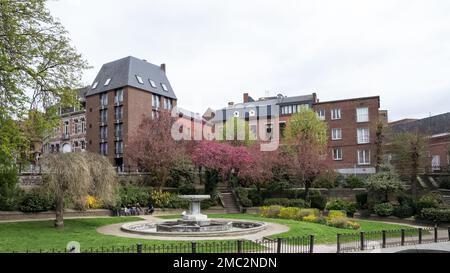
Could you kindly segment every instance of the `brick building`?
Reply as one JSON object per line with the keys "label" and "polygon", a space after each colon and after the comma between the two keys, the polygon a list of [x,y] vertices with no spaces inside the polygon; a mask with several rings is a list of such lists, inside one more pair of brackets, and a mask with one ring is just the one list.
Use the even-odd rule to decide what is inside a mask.
{"label": "brick building", "polygon": [[103,65],[89,89],[86,95],[86,121],[88,126],[86,136],[87,150],[107,156],[119,170],[131,164],[124,154],[128,141],[136,131],[144,117],[156,117],[160,111],[169,111],[177,104],[177,99],[166,75],[166,67],[164,63],[158,66],[137,58],[129,56]]}
{"label": "brick building", "polygon": [[425,136],[428,141],[427,145],[429,161],[428,167],[428,171],[436,172],[443,171],[449,171],[450,163],[450,113],[446,113],[442,114],[420,119],[403,119],[389,123],[392,133],[399,133],[404,132],[417,133]]}

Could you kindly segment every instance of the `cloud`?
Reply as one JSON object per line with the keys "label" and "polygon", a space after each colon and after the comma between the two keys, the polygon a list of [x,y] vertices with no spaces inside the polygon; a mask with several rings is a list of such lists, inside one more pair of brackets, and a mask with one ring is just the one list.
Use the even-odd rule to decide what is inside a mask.
{"label": "cloud", "polygon": [[409,0],[393,1],[330,0],[302,1],[225,0],[207,1],[142,0],[126,1],[113,0],[79,1],[67,1],[49,2],[48,6],[53,14],[59,18],[69,31],[74,44],[95,68],[86,72],[83,79],[87,83],[91,83],[101,65],[106,62],[130,55],[145,59],[156,64],[167,63],[168,76],[179,100],[180,105],[193,111],[202,112],[209,106],[216,108],[225,106],[228,101],[241,102],[243,92],[247,91],[254,97],[264,96],[268,92],[272,94],[298,95],[317,92],[321,101],[371,95],[381,95],[382,108],[388,109],[391,120],[407,117],[422,117],[450,110],[450,80],[448,76],[450,71],[450,2]]}

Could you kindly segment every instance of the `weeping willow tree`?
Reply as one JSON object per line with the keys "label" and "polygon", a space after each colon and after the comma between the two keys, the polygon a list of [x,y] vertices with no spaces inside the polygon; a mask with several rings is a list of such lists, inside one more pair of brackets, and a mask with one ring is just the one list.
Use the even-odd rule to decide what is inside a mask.
{"label": "weeping willow tree", "polygon": [[63,215],[64,209],[64,202],[69,201],[80,207],[85,207],[88,195],[92,195],[105,205],[111,205],[115,204],[116,198],[116,190],[118,185],[117,174],[107,158],[93,153],[84,152],[82,153],[61,153],[48,155],[43,161],[46,169],[46,176],[44,180],[44,188],[55,197],[56,214],[55,227],[60,228],[64,227]]}

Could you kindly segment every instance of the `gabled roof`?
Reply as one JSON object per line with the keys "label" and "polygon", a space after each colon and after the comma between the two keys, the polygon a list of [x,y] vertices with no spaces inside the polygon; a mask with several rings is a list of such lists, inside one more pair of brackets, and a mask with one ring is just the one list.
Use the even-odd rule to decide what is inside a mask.
{"label": "gabled roof", "polygon": [[407,132],[418,133],[435,135],[450,132],[450,112],[422,119],[417,120],[413,120],[408,122],[392,124],[390,125],[394,133]]}
{"label": "gabled roof", "polygon": [[[171,98],[176,99],[176,96],[169,82],[165,72],[162,67],[155,65],[143,60],[130,56],[118,60],[104,64],[101,68],[94,81],[93,82],[87,95],[88,96],[123,87],[129,86]],[[141,77],[143,83],[139,83],[136,76]],[[150,79],[155,83],[156,87],[151,86]],[[168,91],[163,90],[162,83],[166,86]],[[109,84],[104,86],[109,78],[110,80]],[[97,86],[93,88],[96,82]]]}

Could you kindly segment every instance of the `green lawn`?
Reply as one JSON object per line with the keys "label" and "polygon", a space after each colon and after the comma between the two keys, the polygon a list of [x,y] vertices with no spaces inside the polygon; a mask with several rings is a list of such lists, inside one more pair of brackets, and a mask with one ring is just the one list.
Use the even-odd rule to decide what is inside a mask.
{"label": "green lawn", "polygon": [[[51,251],[54,249],[62,252],[69,241],[76,241],[80,242],[82,249],[87,250],[91,248],[98,249],[99,247],[120,249],[124,246],[133,246],[140,242],[148,246],[155,245],[163,245],[179,244],[181,241],[171,241],[149,240],[126,238],[100,234],[95,230],[99,227],[106,225],[141,220],[139,217],[109,217],[105,218],[65,219],[65,228],[59,231],[53,227],[53,221],[38,221],[7,223],[0,223],[0,252],[11,252],[13,251],[24,252],[28,250],[36,252],[41,249],[44,251]],[[315,243],[331,243],[335,242],[337,233],[350,233],[356,231],[344,229],[339,229],[319,224],[280,219],[263,218],[255,215],[247,214],[214,214],[208,216],[212,218],[230,218],[256,220],[284,224],[290,227],[290,231],[270,237],[293,237],[309,235],[315,235]],[[386,229],[395,229],[404,228],[405,226],[369,221],[357,220],[361,225],[361,231],[370,231]],[[179,216],[172,215],[160,218],[178,218]],[[229,243],[233,245],[233,241],[219,241],[225,244]],[[183,241],[187,245],[191,242]]]}
{"label": "green lawn", "polygon": [[[341,229],[320,224],[291,220],[282,219],[266,218],[250,214],[213,214],[207,216],[211,218],[220,218],[243,219],[270,222],[282,224],[289,226],[290,230],[287,232],[270,236],[272,238],[279,238],[296,237],[314,235],[316,243],[326,244],[327,243],[335,243],[337,233],[353,233],[363,231],[378,231],[390,229],[395,229],[408,228],[407,226],[395,224],[389,224],[375,221],[359,220],[354,220],[362,226],[359,230]],[[173,218],[177,218],[178,216],[169,215],[160,217],[168,219]]]}

